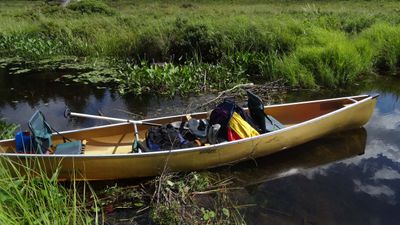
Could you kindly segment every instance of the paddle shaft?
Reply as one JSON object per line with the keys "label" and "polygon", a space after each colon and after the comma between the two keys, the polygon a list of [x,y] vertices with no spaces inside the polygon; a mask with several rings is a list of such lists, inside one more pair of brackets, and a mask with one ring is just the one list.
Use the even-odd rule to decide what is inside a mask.
{"label": "paddle shaft", "polygon": [[[68,111],[68,116],[73,116],[87,118],[104,120],[120,122],[124,122],[131,123],[134,125],[134,132],[135,138],[134,142],[139,140],[138,130],[137,128],[137,124],[149,125],[156,126],[161,126],[161,124],[152,123],[141,121],[132,120],[126,119],[115,118],[111,117],[101,116],[92,115],[88,114],[78,113]],[[140,148],[138,148],[138,153],[140,153],[142,152]]]}
{"label": "paddle shaft", "polygon": [[117,118],[104,116],[99,116],[87,114],[71,112],[69,112],[69,116],[73,116],[87,118],[103,120],[113,121],[120,122],[124,122],[136,124],[150,125],[153,126],[161,126],[161,124],[147,122],[139,120],[133,120]]}

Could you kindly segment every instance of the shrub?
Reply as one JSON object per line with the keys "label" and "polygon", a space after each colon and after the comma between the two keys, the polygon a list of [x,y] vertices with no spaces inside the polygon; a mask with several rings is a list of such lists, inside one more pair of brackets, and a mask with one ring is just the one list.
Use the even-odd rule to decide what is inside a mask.
{"label": "shrub", "polygon": [[68,5],[68,9],[79,12],[83,14],[91,14],[96,13],[100,14],[111,15],[110,16],[115,14],[115,11],[106,4],[104,2],[97,0],[84,0],[80,1],[75,1]]}
{"label": "shrub", "polygon": [[183,61],[195,58],[201,59],[204,62],[217,62],[221,58],[222,54],[222,50],[220,47],[222,37],[219,34],[210,32],[210,31],[206,25],[199,24],[193,25],[188,24],[187,21],[178,18],[176,22],[174,27],[171,32],[169,45],[168,54],[174,56],[175,61]]}

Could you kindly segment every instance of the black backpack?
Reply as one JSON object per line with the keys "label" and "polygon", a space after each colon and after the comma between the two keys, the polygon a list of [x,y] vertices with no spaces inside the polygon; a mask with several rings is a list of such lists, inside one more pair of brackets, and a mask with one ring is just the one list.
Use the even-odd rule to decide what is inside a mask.
{"label": "black backpack", "polygon": [[149,150],[150,151],[172,150],[175,149],[188,148],[197,146],[193,141],[189,141],[185,139],[178,129],[174,128],[171,124],[167,124],[160,127],[152,127],[148,130],[146,139],[146,143]]}

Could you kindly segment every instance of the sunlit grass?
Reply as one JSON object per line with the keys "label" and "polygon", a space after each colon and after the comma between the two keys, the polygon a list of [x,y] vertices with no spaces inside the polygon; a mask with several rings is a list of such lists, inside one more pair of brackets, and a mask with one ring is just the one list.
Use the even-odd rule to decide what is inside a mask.
{"label": "sunlit grass", "polygon": [[[204,81],[204,68],[209,64],[209,70],[216,66],[231,85],[243,81],[284,79],[288,85],[306,87],[342,87],[350,85],[364,74],[373,72],[392,74],[398,74],[400,62],[399,26],[400,20],[398,16],[400,5],[397,1],[273,1],[151,1],[104,1],[88,0],[78,7],[63,8],[46,4],[40,1],[29,1],[24,5],[7,1],[0,3],[0,19],[5,22],[0,24],[0,57],[18,56],[30,60],[38,60],[60,56],[73,56],[83,58],[110,58],[123,61],[122,67],[116,69],[112,80],[120,80],[119,86],[123,93],[144,93],[149,82],[156,86],[165,85],[167,94],[185,93],[191,90],[201,91],[201,85],[194,86],[189,82],[210,84],[206,89],[219,86],[211,76]],[[152,63],[167,62],[178,68],[179,73],[172,72],[171,67],[153,68],[149,65],[142,65],[143,60]],[[174,82],[162,82],[164,77],[189,83],[179,86]],[[125,62],[137,65],[135,71],[125,68]],[[147,77],[156,73],[160,75],[153,81],[146,81]],[[200,70],[191,70],[190,63],[199,64]],[[149,69],[149,75],[142,74],[143,69]],[[133,77],[140,77],[129,85]]]}
{"label": "sunlit grass", "polygon": [[67,225],[74,224],[96,224],[95,218],[87,208],[84,202],[84,198],[78,191],[74,181],[69,188],[60,184],[57,179],[58,175],[58,169],[54,173],[50,178],[43,170],[35,170],[31,168],[40,168],[38,163],[40,159],[30,163],[16,162],[4,157],[0,157],[0,224],[18,225],[21,224],[63,224]]}

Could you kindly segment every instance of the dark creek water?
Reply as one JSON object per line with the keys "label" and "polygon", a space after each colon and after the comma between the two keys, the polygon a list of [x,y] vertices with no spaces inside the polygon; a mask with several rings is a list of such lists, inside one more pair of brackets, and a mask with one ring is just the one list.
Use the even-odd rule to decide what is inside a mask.
{"label": "dark creek water", "polygon": [[[291,93],[284,97],[286,102],[334,97],[364,93],[379,93],[380,95],[374,114],[370,121],[364,128],[338,133],[274,155],[228,167],[212,171],[234,177],[238,184],[244,188],[237,197],[239,204],[248,205],[245,210],[245,217],[249,224],[399,224],[400,218],[400,78],[378,77],[350,90]],[[108,116],[123,117],[132,116],[127,111],[147,117],[184,113],[192,103],[198,104],[211,96],[196,98],[160,98],[144,96],[140,98],[130,97],[123,97],[107,89],[98,89],[82,85],[66,85],[52,81],[61,74],[46,73],[23,75],[9,75],[5,69],[0,69],[0,117],[9,122],[21,124],[21,129],[26,129],[26,122],[37,108],[43,111],[50,123],[58,130],[72,129],[102,124],[108,122],[83,119],[64,119],[63,114],[66,104],[72,111],[95,114],[102,113]]]}

